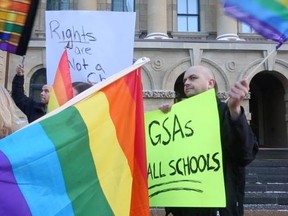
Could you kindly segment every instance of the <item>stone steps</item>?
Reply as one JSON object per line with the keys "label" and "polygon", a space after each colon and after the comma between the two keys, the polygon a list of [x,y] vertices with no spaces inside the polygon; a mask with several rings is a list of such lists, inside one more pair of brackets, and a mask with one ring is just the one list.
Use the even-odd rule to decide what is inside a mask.
{"label": "stone steps", "polygon": [[[272,205],[251,205],[247,207],[245,207],[245,211],[244,215],[247,216],[287,216],[288,214],[288,210],[287,210],[275,205],[274,206]],[[163,208],[151,208],[150,211],[150,216],[165,216],[165,212]],[[168,215],[171,216],[171,215],[172,214]]]}
{"label": "stone steps", "polygon": [[[288,150],[280,150],[262,151],[260,150],[259,154],[255,160],[247,167],[246,172],[246,176],[245,205],[245,216],[248,215],[288,215]],[[263,211],[268,212],[264,214]],[[255,214],[251,213],[254,212]],[[259,214],[255,213],[258,212]]]}

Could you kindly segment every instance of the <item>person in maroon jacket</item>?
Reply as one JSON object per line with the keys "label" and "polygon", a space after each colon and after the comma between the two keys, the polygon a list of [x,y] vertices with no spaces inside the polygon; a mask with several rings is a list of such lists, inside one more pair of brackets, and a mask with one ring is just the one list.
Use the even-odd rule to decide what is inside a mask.
{"label": "person in maroon jacket", "polygon": [[[247,79],[241,79],[234,84],[228,93],[229,95],[229,99],[227,103],[222,102],[217,98],[220,124],[220,131],[223,160],[223,166],[226,200],[226,207],[217,209],[213,208],[176,207],[165,207],[166,215],[172,214],[174,216],[214,216],[218,215],[223,216],[241,216],[244,214],[243,207],[245,184],[245,167],[254,160],[258,150],[258,142],[247,121],[245,116],[243,107],[241,105],[244,98],[249,93],[249,85]],[[184,75],[183,81],[184,85],[184,92],[187,97],[192,97],[216,86],[216,81],[211,70],[201,65],[189,67]],[[163,112],[167,112],[171,109],[171,105],[166,104],[160,107]]]}
{"label": "person in maroon jacket", "polygon": [[12,97],[14,101],[17,106],[27,117],[29,123],[41,117],[46,114],[47,110],[47,106],[49,101],[50,95],[50,86],[46,85],[43,85],[40,95],[40,102],[38,102],[33,99],[26,96],[24,92],[24,69],[23,64],[21,64],[17,66],[16,70],[16,74],[13,79],[12,84]]}

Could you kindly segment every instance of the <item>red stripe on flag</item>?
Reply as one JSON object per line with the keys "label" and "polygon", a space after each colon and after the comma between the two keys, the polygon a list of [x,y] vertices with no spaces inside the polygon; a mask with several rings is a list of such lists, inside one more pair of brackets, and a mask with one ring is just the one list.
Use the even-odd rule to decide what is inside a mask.
{"label": "red stripe on flag", "polygon": [[131,203],[130,216],[146,215],[150,215],[149,208],[148,189],[147,174],[146,151],[145,131],[144,122],[144,112],[143,101],[141,75],[141,68],[139,68],[133,73],[135,74],[134,79],[125,79],[126,83],[130,90],[132,98],[134,98],[136,105],[136,113],[135,124],[137,125],[135,133],[134,163],[133,179]]}
{"label": "red stripe on flag", "polygon": [[73,96],[72,84],[70,71],[69,66],[67,50],[65,48],[65,50],[62,55],[55,75],[53,87],[56,97],[60,106],[62,105],[72,98]]}
{"label": "red stripe on flag", "polygon": [[[150,215],[149,208],[147,174],[146,161],[146,154],[144,120],[142,89],[141,78],[140,73],[142,69],[138,69],[124,77],[114,88],[120,89],[125,87],[125,93],[127,90],[130,95],[129,100],[126,96],[125,100],[114,92],[108,88],[102,90],[108,99],[110,106],[110,115],[113,121],[117,131],[117,136],[122,149],[125,154],[129,164],[133,180],[132,187],[131,201],[130,216],[146,215]],[[122,121],[121,119],[128,119],[133,122]],[[133,142],[133,146],[127,144]],[[121,130],[122,127],[126,130]],[[130,134],[127,134],[128,130]]]}

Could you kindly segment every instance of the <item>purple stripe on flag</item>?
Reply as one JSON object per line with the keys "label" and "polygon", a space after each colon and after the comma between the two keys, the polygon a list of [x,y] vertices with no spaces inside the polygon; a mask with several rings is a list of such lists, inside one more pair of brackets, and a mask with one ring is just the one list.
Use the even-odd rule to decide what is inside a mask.
{"label": "purple stripe on flag", "polygon": [[225,7],[225,12],[226,14],[231,16],[246,23],[252,27],[255,31],[264,37],[278,42],[282,44],[283,43],[287,40],[288,35],[281,32],[274,28],[274,27],[263,21],[259,20],[251,15],[246,13],[243,11],[239,10],[239,9],[228,4],[226,4]]}
{"label": "purple stripe on flag", "polygon": [[19,215],[24,216],[30,216],[31,214],[30,210],[16,182],[16,180],[13,174],[11,165],[7,157],[0,150],[0,215],[19,216]]}
{"label": "purple stripe on flag", "polygon": [[15,55],[17,47],[12,45],[5,42],[0,42],[0,50],[6,51],[10,53],[14,53]]}

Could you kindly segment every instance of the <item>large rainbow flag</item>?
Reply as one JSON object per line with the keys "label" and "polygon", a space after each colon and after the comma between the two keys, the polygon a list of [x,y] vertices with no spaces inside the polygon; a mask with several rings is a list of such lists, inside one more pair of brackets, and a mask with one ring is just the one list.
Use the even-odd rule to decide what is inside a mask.
{"label": "large rainbow flag", "polygon": [[[0,141],[0,215],[19,216],[31,215],[36,216],[61,215],[100,216],[150,216],[149,210],[145,146],[142,90],[141,77],[141,67],[137,69],[98,91],[92,94],[98,84],[90,88],[89,95],[84,99],[78,100],[81,95],[75,97],[70,101],[79,100],[76,104],[65,109],[61,107],[48,114],[46,118],[38,121]],[[106,80],[99,84],[103,84]]]}
{"label": "large rainbow flag", "polygon": [[285,42],[288,38],[288,0],[222,0],[224,4],[225,13],[249,25],[258,33],[264,37],[275,41],[279,43],[278,47]]}
{"label": "large rainbow flag", "polygon": [[33,25],[38,5],[39,0],[0,0],[0,49],[5,51],[19,55],[25,55],[30,38]]}
{"label": "large rainbow flag", "polygon": [[71,79],[71,75],[69,66],[67,49],[65,49],[62,55],[58,65],[56,73],[55,72],[54,82],[51,88],[50,93],[50,97],[48,105],[48,112],[49,112],[57,108],[65,103],[73,97],[72,83]]}

